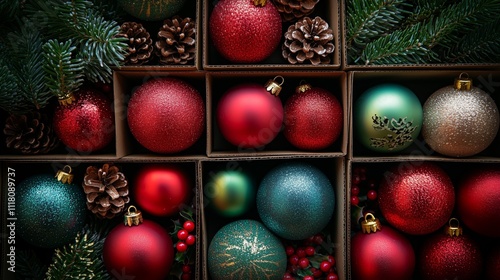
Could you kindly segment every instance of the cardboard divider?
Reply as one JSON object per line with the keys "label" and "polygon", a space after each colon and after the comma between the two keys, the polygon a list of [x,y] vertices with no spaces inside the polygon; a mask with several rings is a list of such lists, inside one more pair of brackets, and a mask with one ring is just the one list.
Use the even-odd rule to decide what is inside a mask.
{"label": "cardboard divider", "polygon": [[[282,45],[284,41],[284,34],[293,23],[282,23],[282,34],[280,43],[270,57],[261,62],[253,64],[235,64],[224,59],[217,51],[211,42],[209,26],[209,20],[213,9],[218,1],[203,1],[204,5],[203,14],[203,69],[219,71],[231,70],[255,70],[284,69],[292,70],[307,69],[315,70],[328,69],[339,69],[341,65],[341,60],[340,56],[342,47],[341,44],[341,35],[340,10],[339,1],[333,0],[324,0],[318,2],[313,13],[308,17],[312,18],[319,16],[328,23],[333,32],[335,49],[331,57],[331,62],[328,64],[313,65],[309,63],[307,64],[290,64],[286,59],[282,57]],[[261,35],[266,37],[266,34]]]}
{"label": "cardboard divider", "polygon": [[206,159],[201,162],[201,190],[200,194],[201,216],[204,230],[202,248],[202,279],[212,279],[208,270],[207,263],[207,254],[210,243],[216,232],[224,225],[240,219],[248,219],[261,220],[258,216],[255,203],[249,211],[241,216],[233,218],[226,218],[222,217],[213,211],[210,207],[210,193],[207,186],[218,171],[237,170],[244,172],[250,176],[257,190],[261,180],[271,169],[279,165],[289,162],[304,162],[309,163],[322,171],[329,179],[335,191],[335,209],[331,220],[327,228],[330,231],[334,248],[334,257],[336,261],[336,269],[340,279],[345,279],[348,266],[345,253],[347,252],[345,233],[346,235],[346,216],[345,169],[345,160],[341,157],[337,158],[305,159],[301,159],[285,157],[269,159],[261,158],[250,159],[245,157],[243,158],[234,158]]}
{"label": "cardboard divider", "polygon": [[[336,157],[345,155],[347,151],[348,115],[349,108],[347,94],[347,79],[346,74],[342,72],[310,71],[274,71],[270,72],[248,71],[234,72],[207,72],[207,128],[208,132],[207,145],[207,156],[212,157],[270,156],[283,156],[290,155],[307,157],[328,156]],[[264,86],[265,82],[277,76],[282,76],[284,79],[283,87],[279,97],[282,101],[284,107],[288,98],[295,94],[295,89],[300,83],[304,81],[308,83],[313,87],[319,87],[329,91],[342,103],[344,114],[343,127],[342,132],[338,139],[330,146],[320,151],[304,151],[292,146],[285,138],[282,131],[279,132],[277,137],[263,148],[247,149],[233,145],[226,140],[221,133],[216,120],[216,115],[218,103],[222,96],[229,90],[235,86],[243,84],[255,84]]]}

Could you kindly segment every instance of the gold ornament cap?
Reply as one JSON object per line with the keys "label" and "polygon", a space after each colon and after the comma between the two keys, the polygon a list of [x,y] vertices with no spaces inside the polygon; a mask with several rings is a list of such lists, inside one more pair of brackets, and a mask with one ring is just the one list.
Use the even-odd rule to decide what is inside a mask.
{"label": "gold ornament cap", "polygon": [[448,226],[445,227],[445,233],[450,236],[452,237],[455,236],[460,236],[463,234],[463,230],[460,226],[459,220],[455,218],[451,218],[449,221]]}
{"label": "gold ornament cap", "polygon": [[253,0],[253,2],[255,6],[259,6],[263,7],[267,4],[267,0]]}
{"label": "gold ornament cap", "polygon": [[470,79],[467,73],[461,73],[459,77],[455,79],[454,86],[455,89],[460,90],[464,90],[466,91],[471,90],[473,83],[472,84],[472,79]]}
{"label": "gold ornament cap", "polygon": [[71,93],[68,93],[58,96],[58,101],[61,106],[66,106],[71,104],[76,100],[73,94]]}
{"label": "gold ornament cap", "polygon": [[361,221],[361,228],[363,233],[367,234],[374,233],[381,230],[382,228],[379,220],[371,213],[367,213],[364,215],[364,219],[365,220]]}
{"label": "gold ornament cap", "polygon": [[141,211],[140,211],[134,206],[132,205],[128,207],[127,213],[125,213],[124,218],[124,223],[126,226],[130,226],[139,225],[143,222],[143,219]]}
{"label": "gold ornament cap", "polygon": [[[282,89],[282,85],[284,82],[284,78],[281,76],[277,76],[273,79],[268,81],[265,85],[265,87],[266,91],[267,91],[273,95],[278,96],[280,92]],[[282,81],[279,84],[277,81],[278,79]]]}
{"label": "gold ornament cap", "polygon": [[70,184],[73,182],[74,176],[71,172],[72,172],[72,168],[68,165],[65,165],[62,170],[58,170],[56,173],[55,178],[58,178],[56,179],[64,184]]}
{"label": "gold ornament cap", "polygon": [[298,94],[303,93],[311,89],[312,89],[312,88],[311,84],[304,82],[306,81],[301,81],[300,85],[296,87],[295,93],[296,92]]}

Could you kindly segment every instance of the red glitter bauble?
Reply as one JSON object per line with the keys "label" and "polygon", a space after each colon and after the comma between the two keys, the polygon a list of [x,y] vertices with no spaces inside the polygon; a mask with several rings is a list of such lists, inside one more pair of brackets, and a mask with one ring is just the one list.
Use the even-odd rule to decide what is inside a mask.
{"label": "red glitter bauble", "polygon": [[281,129],[283,118],[283,107],[280,99],[265,90],[263,86],[250,84],[235,87],[226,92],[219,102],[217,110],[217,122],[221,132],[226,139],[231,143],[241,148],[255,148],[263,146],[271,142],[278,134]]}
{"label": "red glitter bauble", "polygon": [[209,31],[214,46],[219,53],[225,58],[234,63],[254,63],[262,61],[272,54],[279,44],[282,34],[282,24],[280,14],[270,0],[263,6],[254,5],[254,0],[219,0],[215,6],[211,14],[209,21]]}
{"label": "red glitter bauble", "polygon": [[54,115],[54,129],[57,135],[66,146],[81,153],[90,153],[104,148],[113,140],[115,133],[113,106],[112,102],[100,92],[90,88],[85,88],[74,93],[75,101],[67,105],[59,105],[56,109]]}
{"label": "red glitter bauble", "polygon": [[149,166],[140,170],[136,178],[134,188],[134,198],[137,203],[144,211],[157,216],[169,216],[178,213],[182,206],[187,203],[191,193],[191,184],[185,173],[181,169],[171,166]]}
{"label": "red glitter bauble", "polygon": [[415,263],[415,256],[413,248],[410,242],[401,234],[387,226],[383,226],[382,229],[376,232],[367,234],[363,233],[358,233],[353,236],[351,242],[351,271],[353,280],[391,280],[412,279]]}
{"label": "red glitter bauble", "polygon": [[385,173],[385,179],[381,184],[379,191],[379,201],[380,209],[383,215],[390,224],[396,228],[406,233],[417,235],[429,234],[442,227],[449,219],[452,213],[454,207],[455,197],[454,188],[450,178],[441,168],[434,164],[427,162],[402,163],[390,171]]}
{"label": "red glitter bauble", "polygon": [[492,221],[496,220],[500,211],[500,169],[489,169],[479,170],[472,173],[463,180],[457,191],[457,206],[458,214],[462,222],[470,229],[484,236],[496,237],[500,237],[500,227],[496,226],[491,226]]}
{"label": "red glitter bauble", "polygon": [[335,96],[330,92],[321,88],[311,88],[303,92],[298,92],[286,101],[284,112],[284,135],[291,144],[300,149],[309,150],[317,150],[326,148],[336,141],[340,134],[343,126],[343,112],[341,104]]}
{"label": "red glitter bauble", "polygon": [[122,224],[118,225],[110,232],[105,240],[103,251],[103,258],[105,266],[112,277],[118,279],[128,279],[141,280],[166,279],[174,260],[174,254],[173,243],[168,233],[162,227],[155,223],[144,219],[142,224],[130,226]]}
{"label": "red glitter bauble", "polygon": [[129,127],[133,135],[141,145],[154,152],[161,153],[173,153],[180,152],[192,146],[200,137],[204,129],[205,121],[205,109],[204,102],[199,92],[193,87],[180,79],[168,77],[169,78],[153,79],[146,82],[135,91],[130,100],[127,113]]}
{"label": "red glitter bauble", "polygon": [[486,261],[486,279],[489,280],[496,280],[500,279],[500,245],[495,245],[492,249],[487,256]]}

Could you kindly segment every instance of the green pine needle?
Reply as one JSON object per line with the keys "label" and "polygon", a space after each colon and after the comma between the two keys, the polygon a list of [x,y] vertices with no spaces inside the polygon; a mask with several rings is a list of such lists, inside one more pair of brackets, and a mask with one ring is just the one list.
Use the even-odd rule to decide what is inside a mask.
{"label": "green pine needle", "polygon": [[417,2],[414,6],[414,11],[409,15],[404,24],[405,27],[414,25],[418,23],[421,23],[436,15],[445,7],[446,1],[426,0],[414,0]]}
{"label": "green pine needle", "polygon": [[47,268],[36,255],[33,250],[21,250],[16,253],[16,279],[23,280],[42,280],[44,279]]}

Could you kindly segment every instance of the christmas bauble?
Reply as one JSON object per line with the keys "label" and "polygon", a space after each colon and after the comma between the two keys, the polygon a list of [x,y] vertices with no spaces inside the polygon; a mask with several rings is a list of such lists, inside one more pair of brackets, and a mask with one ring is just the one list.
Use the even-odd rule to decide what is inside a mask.
{"label": "christmas bauble", "polygon": [[377,219],[365,216],[365,220],[362,225],[363,231],[355,234],[351,240],[351,271],[353,280],[395,280],[412,279],[415,266],[415,254],[411,243],[400,233],[387,226],[381,226]]}
{"label": "christmas bauble", "polygon": [[487,280],[495,280],[500,279],[500,245],[497,244],[497,245],[492,248],[485,259],[486,263],[486,271],[485,275]]}
{"label": "christmas bauble", "polygon": [[461,221],[470,229],[484,236],[496,237],[500,237],[500,228],[496,226],[491,226],[491,222],[495,220],[500,210],[500,168],[485,168],[484,169],[475,171],[471,173],[462,181],[457,190],[457,211]]}
{"label": "christmas bauble", "polygon": [[295,162],[290,162],[279,165],[267,173],[263,179],[257,192],[257,209],[260,217],[265,225],[272,231],[279,236],[291,240],[298,240],[305,239],[321,231],[328,223],[334,211],[335,201],[335,197],[333,188],[328,178],[318,169],[310,164]]}
{"label": "christmas bauble", "polygon": [[434,150],[444,155],[458,157],[471,156],[481,152],[489,146],[495,138],[499,127],[500,119],[498,109],[493,99],[485,92],[477,87],[473,87],[471,79],[464,79],[460,78],[456,80],[455,86],[449,86],[442,88],[435,92],[428,98],[423,107],[424,113],[424,120],[422,134],[427,144]]}
{"label": "christmas bauble", "polygon": [[141,145],[154,152],[161,153],[173,153],[180,152],[192,146],[201,137],[205,124],[205,107],[204,102],[199,92],[189,84],[177,78],[169,77],[168,78],[152,79],[146,82],[138,88],[133,94],[128,105],[127,116],[130,129],[133,135]]}
{"label": "christmas bauble", "polygon": [[399,152],[410,146],[419,135],[422,125],[422,108],[418,98],[409,88],[394,84],[382,84],[371,88],[364,92],[357,100],[354,106],[353,125],[355,137],[362,145],[371,150],[379,152]]}
{"label": "christmas bauble", "polygon": [[418,261],[418,265],[417,269],[422,280],[449,279],[456,279],[471,280],[478,279],[482,271],[482,257],[480,248],[476,241],[467,235],[463,235],[460,227],[454,225],[455,230],[450,231],[447,233],[439,232],[425,239],[423,243],[419,248]]}
{"label": "christmas bauble", "polygon": [[189,202],[192,184],[183,170],[172,166],[148,166],[140,170],[136,178],[133,194],[136,202],[144,211],[157,216],[169,216],[178,213],[183,205]]}
{"label": "christmas bauble", "polygon": [[71,104],[63,105],[59,105],[54,112],[54,129],[57,135],[66,146],[74,150],[85,153],[93,152],[104,148],[113,140],[115,133],[113,106],[112,102],[101,93],[93,89],[88,88],[77,91],[74,95],[75,100]]}
{"label": "christmas bauble", "polygon": [[256,191],[253,183],[250,177],[246,174],[240,171],[221,171],[214,175],[210,182],[205,187],[204,193],[208,200],[209,206],[222,216],[229,217],[235,217],[245,213],[253,206]]}
{"label": "christmas bauble", "polygon": [[170,17],[174,15],[181,10],[186,0],[118,0],[117,2],[120,7],[125,11],[131,15],[142,20],[149,21],[154,21],[163,20]]}
{"label": "christmas bauble", "polygon": [[208,250],[208,267],[211,278],[215,280],[246,279],[273,279],[278,280],[282,278],[287,266],[287,259],[285,250],[279,239],[275,236],[263,225],[260,222],[252,220],[239,220],[226,225],[219,230],[210,243]]}
{"label": "christmas bauble", "polygon": [[382,214],[391,225],[405,233],[419,235],[431,233],[442,227],[449,219],[452,213],[454,207],[455,197],[454,189],[451,180],[448,176],[441,168],[434,164],[427,162],[414,162],[408,165],[400,165],[385,174],[386,180],[383,180],[379,189],[379,204]]}
{"label": "christmas bauble", "polygon": [[[280,15],[274,5],[269,0],[219,0],[215,6],[210,16],[209,23],[209,33],[215,48],[224,58],[234,63],[257,63],[267,58],[272,54],[279,44],[282,34],[282,27]],[[264,3],[259,6],[259,2]]]}
{"label": "christmas bauble", "polygon": [[19,183],[16,189],[16,214],[17,218],[16,225],[19,236],[29,243],[33,245],[45,248],[56,248],[72,241],[85,224],[86,211],[85,196],[81,188],[74,184],[66,184],[62,181],[58,181],[53,175],[47,174],[43,174],[30,177]]}
{"label": "christmas bauble", "polygon": [[174,258],[174,254],[173,243],[167,231],[159,225],[151,221],[143,220],[138,211],[132,211],[129,207],[129,211],[126,216],[126,224],[121,224],[117,226],[110,232],[105,240],[103,248],[103,257],[104,263],[111,276],[118,277],[130,277],[135,280],[161,280],[166,278],[170,271]]}
{"label": "christmas bauble", "polygon": [[336,141],[341,133],[343,125],[343,112],[342,105],[334,95],[326,89],[318,88],[314,88],[309,85],[302,85],[297,88],[296,94],[287,100],[284,110],[284,135],[291,144],[300,149],[309,150],[318,150],[326,148]]}
{"label": "christmas bauble", "polygon": [[283,120],[283,107],[280,99],[266,91],[263,86],[255,84],[247,84],[234,87],[228,90],[219,101],[217,109],[217,123],[224,138],[234,145],[243,148],[254,148],[261,147],[271,142],[280,132]]}

